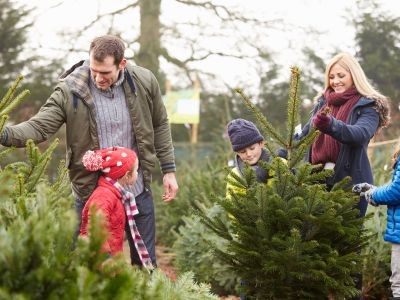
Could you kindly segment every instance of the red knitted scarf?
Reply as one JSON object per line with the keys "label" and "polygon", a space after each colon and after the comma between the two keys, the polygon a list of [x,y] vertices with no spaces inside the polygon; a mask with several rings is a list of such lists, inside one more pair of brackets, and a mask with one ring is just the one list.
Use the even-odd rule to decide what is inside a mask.
{"label": "red knitted scarf", "polygon": [[[361,97],[361,95],[353,85],[343,93],[336,93],[330,88],[327,89],[323,95],[326,100],[326,104],[322,107],[318,113],[322,111],[328,105],[331,111],[330,115],[346,123],[350,112],[353,107]],[[316,164],[330,162],[336,163],[340,148],[340,143],[329,135],[321,133],[313,144],[312,146],[311,159],[311,164]]]}

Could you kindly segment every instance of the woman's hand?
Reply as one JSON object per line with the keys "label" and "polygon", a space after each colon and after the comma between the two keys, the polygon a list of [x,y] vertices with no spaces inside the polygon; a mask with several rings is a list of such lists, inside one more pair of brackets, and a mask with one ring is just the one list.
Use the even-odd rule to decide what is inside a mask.
{"label": "woman's hand", "polygon": [[314,117],[313,122],[313,126],[322,131],[326,130],[329,126],[331,121],[331,117],[327,115],[320,112]]}

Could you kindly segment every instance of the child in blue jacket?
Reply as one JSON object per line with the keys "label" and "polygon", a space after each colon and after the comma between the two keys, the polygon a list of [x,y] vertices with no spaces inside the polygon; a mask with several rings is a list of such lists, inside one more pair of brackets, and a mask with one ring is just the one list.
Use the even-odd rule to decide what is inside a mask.
{"label": "child in blue jacket", "polygon": [[368,203],[375,206],[382,205],[387,205],[387,227],[384,236],[384,240],[390,242],[392,246],[391,255],[391,270],[392,274],[390,278],[392,294],[394,299],[400,300],[400,164],[399,162],[400,146],[394,155],[394,159],[392,181],[390,184],[379,187],[376,187],[367,183],[362,183],[358,184],[353,187],[353,192],[364,194]]}

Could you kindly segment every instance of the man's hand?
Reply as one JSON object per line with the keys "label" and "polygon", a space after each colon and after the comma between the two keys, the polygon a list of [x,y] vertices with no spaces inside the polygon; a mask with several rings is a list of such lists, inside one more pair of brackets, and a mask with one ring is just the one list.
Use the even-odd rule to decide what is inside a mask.
{"label": "man's hand", "polygon": [[169,202],[173,200],[176,196],[178,190],[178,186],[174,172],[172,172],[164,174],[163,179],[164,194],[163,194],[162,198],[164,202]]}

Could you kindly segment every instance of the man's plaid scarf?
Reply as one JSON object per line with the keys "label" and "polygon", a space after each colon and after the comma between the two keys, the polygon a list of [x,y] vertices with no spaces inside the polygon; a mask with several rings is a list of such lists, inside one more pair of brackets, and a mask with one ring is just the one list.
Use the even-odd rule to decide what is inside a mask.
{"label": "man's plaid scarf", "polygon": [[149,254],[142,238],[135,223],[134,219],[134,215],[137,215],[139,212],[136,203],[134,195],[130,192],[126,190],[116,181],[108,177],[105,177],[107,181],[108,181],[121,193],[122,197],[122,202],[124,206],[129,226],[131,235],[132,237],[137,251],[143,266],[150,272],[154,269]]}

